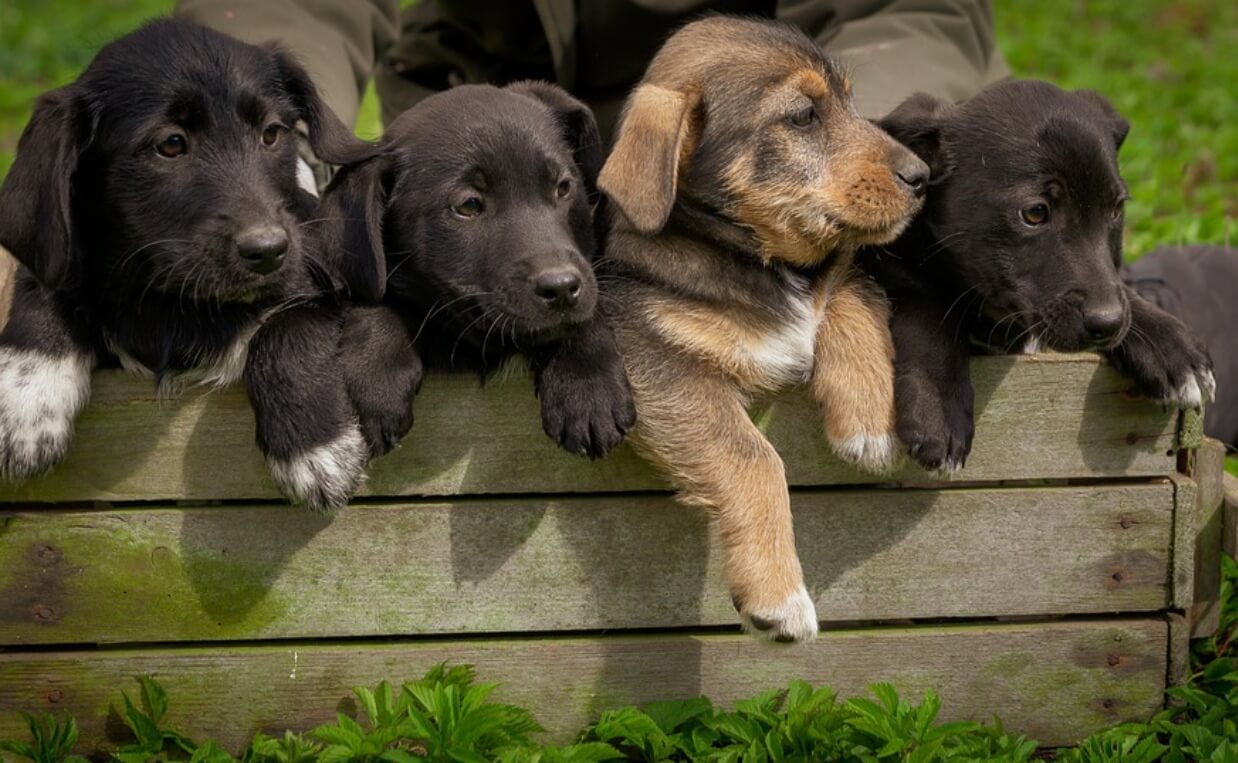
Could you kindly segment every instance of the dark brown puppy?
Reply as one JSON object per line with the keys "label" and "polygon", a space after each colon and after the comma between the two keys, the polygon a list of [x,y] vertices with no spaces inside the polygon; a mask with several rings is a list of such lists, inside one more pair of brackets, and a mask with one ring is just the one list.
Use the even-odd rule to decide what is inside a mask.
{"label": "dark brown puppy", "polygon": [[751,396],[808,381],[823,408],[827,438],[840,456],[873,470],[887,469],[895,454],[892,351],[885,297],[851,269],[852,253],[861,244],[891,241],[921,207],[929,169],[921,160],[855,113],[847,80],[810,39],[792,28],[768,22],[715,16],[689,25],[669,39],[630,98],[599,184],[616,205],[602,280],[637,403],[637,446],[670,474],[685,501],[713,510],[725,545],[727,577],[746,628],[778,642],[809,639],[818,631],[814,605],[805,588],[795,548],[783,463],[746,413]]}

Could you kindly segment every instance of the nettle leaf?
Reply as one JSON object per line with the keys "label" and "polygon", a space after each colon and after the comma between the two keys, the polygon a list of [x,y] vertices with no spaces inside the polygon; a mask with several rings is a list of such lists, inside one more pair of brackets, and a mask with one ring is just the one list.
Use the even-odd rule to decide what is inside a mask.
{"label": "nettle leaf", "polygon": [[167,709],[167,699],[165,691],[152,677],[139,675],[134,677],[140,683],[143,706],[156,726],[165,716]]}
{"label": "nettle leaf", "polygon": [[[333,746],[343,747],[350,751],[359,751],[365,737],[353,720],[342,714],[337,714],[337,724],[325,724],[314,729],[310,733],[314,738]],[[356,729],[349,728],[345,724],[345,720],[351,723]]]}
{"label": "nettle leaf", "polygon": [[0,750],[12,753],[19,756],[32,760],[37,760],[35,751],[31,745],[23,742],[5,741],[0,741]]}
{"label": "nettle leaf", "polygon": [[123,719],[128,728],[132,731],[141,747],[152,752],[157,753],[162,749],[163,735],[153,720],[136,708],[126,692],[122,691],[123,713]]}
{"label": "nettle leaf", "polygon": [[713,704],[703,696],[692,699],[678,700],[654,701],[641,706],[641,710],[666,734],[671,734],[687,724],[709,714],[713,711]]}
{"label": "nettle leaf", "polygon": [[354,756],[352,749],[344,745],[331,745],[322,750],[319,754],[318,759],[318,763],[342,763],[353,760]]}
{"label": "nettle leaf", "polygon": [[234,758],[212,741],[208,741],[193,752],[190,758],[190,763],[234,763]]}

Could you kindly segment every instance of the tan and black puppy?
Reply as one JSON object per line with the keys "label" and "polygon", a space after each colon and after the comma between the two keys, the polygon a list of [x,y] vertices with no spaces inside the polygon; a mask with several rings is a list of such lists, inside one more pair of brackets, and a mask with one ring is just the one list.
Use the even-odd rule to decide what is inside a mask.
{"label": "tan and black puppy", "polygon": [[686,26],[667,42],[626,104],[615,144],[598,182],[613,203],[612,229],[601,279],[637,402],[637,447],[669,473],[685,501],[712,510],[725,548],[727,577],[746,629],[775,641],[800,641],[816,635],[818,623],[795,550],[788,492],[782,460],[746,414],[752,396],[808,381],[823,410],[827,438],[839,455],[871,470],[888,469],[895,456],[892,349],[885,296],[851,268],[852,253],[860,245],[890,242],[921,207],[928,166],[855,112],[846,78],[809,38],[787,25],[715,16]]}

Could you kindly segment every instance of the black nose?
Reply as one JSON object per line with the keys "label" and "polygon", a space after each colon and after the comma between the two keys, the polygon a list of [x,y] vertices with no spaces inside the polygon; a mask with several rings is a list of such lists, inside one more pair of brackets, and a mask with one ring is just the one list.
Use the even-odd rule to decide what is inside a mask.
{"label": "black nose", "polygon": [[237,252],[248,269],[259,274],[268,274],[280,268],[288,246],[288,235],[282,227],[274,225],[258,225],[245,230],[236,237]]}
{"label": "black nose", "polygon": [[914,161],[906,162],[894,171],[898,180],[909,189],[913,196],[917,198],[922,198],[926,194],[929,175],[929,169],[927,165],[916,157],[912,157]]}
{"label": "black nose", "polygon": [[533,291],[551,308],[561,310],[569,308],[575,305],[580,294],[581,286],[581,276],[576,270],[552,270],[540,273],[533,278]]}
{"label": "black nose", "polygon": [[1125,321],[1124,311],[1120,303],[1116,302],[1086,310],[1083,315],[1083,326],[1089,337],[1094,344],[1103,347],[1110,345],[1120,332]]}

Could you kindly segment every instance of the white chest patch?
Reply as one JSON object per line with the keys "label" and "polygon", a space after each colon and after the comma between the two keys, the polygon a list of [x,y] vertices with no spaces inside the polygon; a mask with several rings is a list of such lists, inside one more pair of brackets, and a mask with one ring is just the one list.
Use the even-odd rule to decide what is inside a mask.
{"label": "white chest patch", "polygon": [[[223,387],[239,381],[243,373],[247,357],[248,346],[262,324],[261,320],[251,324],[240,331],[229,346],[215,356],[203,359],[201,364],[165,379],[160,389],[161,394],[174,395],[186,385],[200,385]],[[153,378],[154,373],[115,342],[113,336],[105,335],[106,346],[119,360],[123,368],[130,373],[146,378]]]}
{"label": "white chest patch", "polygon": [[801,294],[792,299],[788,312],[776,330],[768,333],[760,344],[751,350],[753,360],[774,385],[778,386],[801,383],[809,377],[813,368],[816,337],[820,320],[814,307],[814,300],[810,294]]}
{"label": "white chest patch", "polygon": [[90,376],[94,363],[94,355],[82,354],[55,356],[37,351],[0,348],[0,477],[20,481],[45,473],[61,460],[71,443],[74,419],[88,401],[90,394]]}

